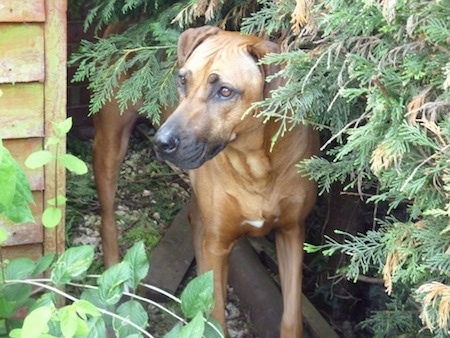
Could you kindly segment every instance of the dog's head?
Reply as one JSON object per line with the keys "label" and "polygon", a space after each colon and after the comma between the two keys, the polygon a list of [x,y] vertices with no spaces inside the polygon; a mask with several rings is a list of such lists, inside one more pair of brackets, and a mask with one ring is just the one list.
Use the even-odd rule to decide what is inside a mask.
{"label": "dog's head", "polygon": [[240,33],[223,31],[215,27],[206,26],[201,28],[189,29],[181,35],[178,44],[178,82],[180,101],[175,111],[161,127],[155,137],[155,149],[159,159],[167,160],[184,169],[195,169],[224,149],[229,143],[238,139],[241,134],[261,127],[262,122],[250,115],[244,118],[243,115],[253,102],[259,101],[269,94],[270,88],[265,79],[267,75],[272,74],[278,70],[276,66],[258,66],[257,61],[267,53],[278,52],[278,46],[271,42],[260,39],[254,36],[241,35]]}

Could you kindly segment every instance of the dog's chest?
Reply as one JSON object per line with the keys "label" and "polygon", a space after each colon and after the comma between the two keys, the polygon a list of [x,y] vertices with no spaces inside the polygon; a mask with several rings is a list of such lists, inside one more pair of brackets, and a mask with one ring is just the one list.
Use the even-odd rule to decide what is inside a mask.
{"label": "dog's chest", "polygon": [[[250,226],[251,228],[260,229],[264,227],[275,227],[280,219],[280,213],[283,208],[283,200],[279,198],[281,196],[276,187],[270,185],[266,186],[259,185],[258,187],[242,184],[239,188],[238,193],[234,197],[236,205],[236,211],[239,210],[240,216],[240,225],[246,227]],[[231,195],[235,194],[237,190],[234,189],[227,192]]]}
{"label": "dog's chest", "polygon": [[[237,152],[226,152],[226,160],[222,162],[222,173],[226,173],[226,176],[233,178],[227,180],[223,187],[227,190],[227,194],[234,197],[236,211],[240,211],[241,218],[240,222],[241,226],[257,229],[276,227],[281,217],[280,212],[286,208],[286,203],[290,203],[292,192],[296,190],[297,179],[293,177],[289,170],[284,169],[283,172],[279,172],[272,167],[270,159],[263,150],[244,154]],[[289,182],[286,188],[286,182]]]}

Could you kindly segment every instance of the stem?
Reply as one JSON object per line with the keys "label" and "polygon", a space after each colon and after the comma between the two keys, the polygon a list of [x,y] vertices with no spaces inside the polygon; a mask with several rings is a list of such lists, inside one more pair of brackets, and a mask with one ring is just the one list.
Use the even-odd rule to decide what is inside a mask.
{"label": "stem", "polygon": [[[58,202],[58,167],[59,151],[59,147],[60,143],[59,141],[56,145],[55,160],[54,168],[55,176],[55,188],[54,193],[55,203],[55,207],[58,208],[59,207]],[[56,255],[59,256],[60,254],[58,251],[60,246],[56,245],[55,246]],[[57,239],[57,230],[55,230],[55,239]]]}
{"label": "stem", "polygon": [[[160,304],[151,300],[139,296],[128,292],[124,292],[124,294],[130,297],[155,306],[174,317],[176,319],[185,324],[187,324],[186,320],[180,317],[175,313],[166,308]],[[149,289],[157,292],[163,295],[180,304],[181,304],[181,300],[169,293],[157,287],[144,283],[140,283],[140,285]],[[220,337],[224,337],[220,330],[215,327],[211,322],[206,319],[203,320],[211,327],[218,333]],[[74,283],[68,283],[71,285],[79,287],[79,286],[87,288],[99,288],[94,286],[78,284]],[[98,278],[100,275],[89,275],[86,277],[93,278]]]}
{"label": "stem", "polygon": [[[39,279],[17,280],[5,280],[5,283],[28,284],[38,286],[49,290],[74,302],[79,300],[79,299],[68,294],[62,291],[57,288],[44,284],[47,282],[51,282],[51,279]],[[135,328],[146,337],[154,338],[152,335],[128,319],[120,316],[114,313],[101,308],[97,307],[98,311],[102,314],[110,316],[119,320]]]}
{"label": "stem", "polygon": [[5,275],[5,269],[3,255],[2,247],[0,245],[0,263],[2,275],[1,277],[2,281],[3,284],[5,281],[6,276]]}

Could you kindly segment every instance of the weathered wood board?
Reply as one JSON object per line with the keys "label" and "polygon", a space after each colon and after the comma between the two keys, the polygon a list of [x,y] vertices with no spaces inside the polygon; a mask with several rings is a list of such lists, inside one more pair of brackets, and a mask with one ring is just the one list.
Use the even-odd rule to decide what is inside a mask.
{"label": "weathered wood board", "polygon": [[[26,224],[14,225],[4,218],[0,218],[0,226],[7,230],[9,237],[5,245],[4,257],[27,256],[33,258],[37,258],[48,252],[60,253],[64,248],[64,224],[52,229],[43,229],[40,218],[48,202],[57,194],[65,195],[65,169],[61,166],[57,168],[53,165],[34,170],[27,169],[24,165],[25,159],[34,151],[43,149],[47,139],[55,135],[52,124],[66,119],[66,56],[67,52],[66,25],[67,0],[0,0],[0,136],[4,145],[23,168],[30,184],[35,201],[32,210],[36,222]],[[65,140],[63,138],[58,151],[61,155],[65,151]]]}
{"label": "weathered wood board", "polygon": [[9,83],[39,81],[43,83],[45,76],[44,49],[44,27],[40,24],[6,24],[2,23],[0,26],[0,83]]}
{"label": "weathered wood board", "polygon": [[44,87],[43,83],[34,82],[27,84],[22,83],[12,84],[0,84],[0,101],[1,105],[0,110],[0,124],[2,127],[0,130],[0,138],[5,139],[36,137],[44,137],[44,127],[43,123],[44,115]]}
{"label": "weathered wood board", "polygon": [[15,224],[0,214],[0,221],[8,233],[9,237],[2,245],[4,247],[17,245],[30,244],[35,244],[42,243],[44,238],[44,229],[41,222],[41,217],[43,210],[43,196],[42,192],[34,192],[33,196],[35,204],[30,206],[35,222],[31,223]]}
{"label": "weathered wood board", "polygon": [[45,5],[44,0],[0,0],[0,22],[41,22],[45,21]]}

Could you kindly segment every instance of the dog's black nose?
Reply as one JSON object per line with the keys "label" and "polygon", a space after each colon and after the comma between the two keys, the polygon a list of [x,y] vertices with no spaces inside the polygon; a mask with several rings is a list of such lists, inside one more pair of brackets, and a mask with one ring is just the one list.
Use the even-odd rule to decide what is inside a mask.
{"label": "dog's black nose", "polygon": [[157,152],[158,152],[166,154],[170,154],[176,151],[180,142],[180,138],[171,134],[163,134],[165,133],[157,135],[156,134],[155,145]]}

